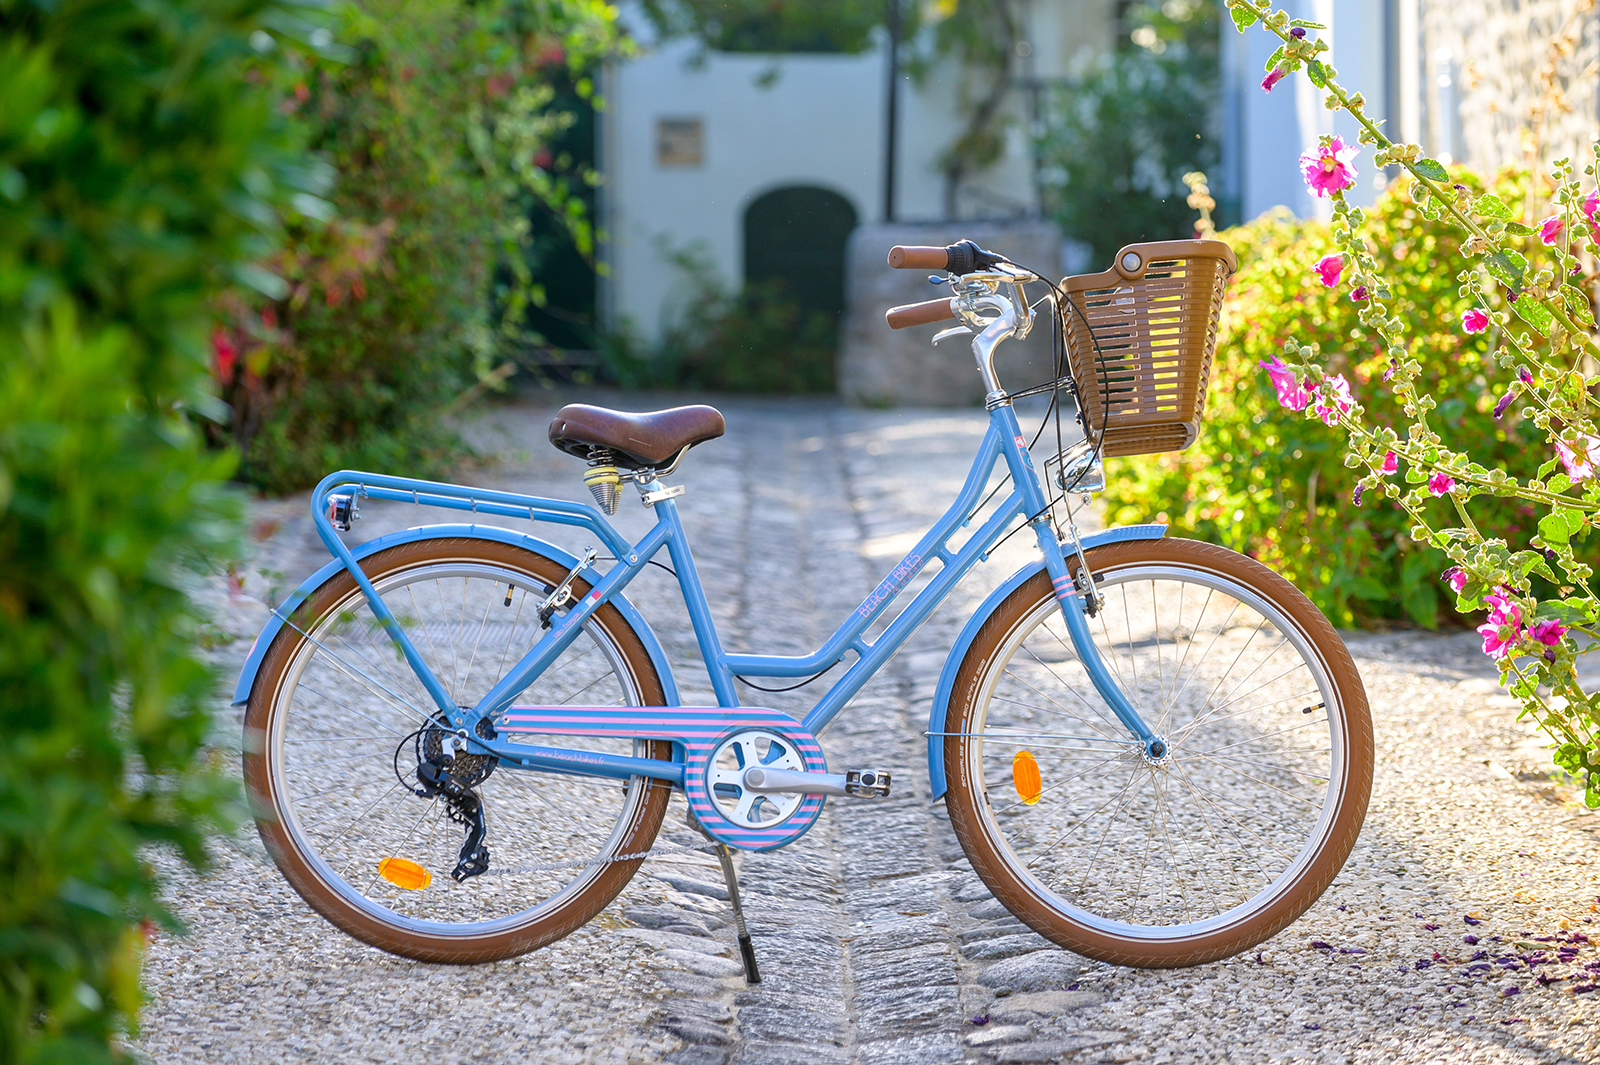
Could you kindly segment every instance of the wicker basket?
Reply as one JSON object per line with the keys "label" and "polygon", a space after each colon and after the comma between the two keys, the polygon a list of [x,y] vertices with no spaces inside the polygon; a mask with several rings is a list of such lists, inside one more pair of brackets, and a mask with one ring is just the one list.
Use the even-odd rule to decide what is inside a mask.
{"label": "wicker basket", "polygon": [[1101,273],[1066,277],[1060,285],[1077,309],[1063,308],[1068,355],[1082,407],[1088,439],[1099,440],[1104,417],[1103,457],[1182,451],[1196,440],[1202,420],[1225,285],[1238,264],[1229,246],[1217,240],[1180,240],[1127,245],[1119,252],[1113,269]]}

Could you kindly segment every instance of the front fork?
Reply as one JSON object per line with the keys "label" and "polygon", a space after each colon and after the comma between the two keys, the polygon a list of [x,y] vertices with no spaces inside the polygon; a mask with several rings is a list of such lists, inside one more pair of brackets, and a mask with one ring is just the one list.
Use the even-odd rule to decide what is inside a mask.
{"label": "front fork", "polygon": [[[1032,522],[1072,644],[1096,690],[1120,721],[1141,743],[1146,759],[1159,761],[1165,759],[1170,750],[1166,739],[1155,734],[1129,700],[1114,675],[1108,670],[1090,631],[1084,603],[1085,596],[1097,596],[1093,581],[1076,540],[1069,546],[1057,541],[1048,515],[1041,515]],[[1080,556],[1080,573],[1084,578],[1085,587],[1081,592],[1069,570],[1067,560],[1069,547]]]}

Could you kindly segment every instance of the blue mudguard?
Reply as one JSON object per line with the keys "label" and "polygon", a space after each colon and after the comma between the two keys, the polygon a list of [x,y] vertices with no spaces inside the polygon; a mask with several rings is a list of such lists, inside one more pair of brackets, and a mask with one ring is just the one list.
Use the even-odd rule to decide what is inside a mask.
{"label": "blue mudguard", "polygon": [[[932,734],[946,732],[946,713],[956,674],[981,626],[1006,597],[1045,567],[1042,558],[1021,568],[988,596],[964,626],[946,659],[930,709],[928,747],[929,776],[934,801],[942,798],[947,789],[943,760],[943,737]],[[1082,545],[1085,550],[1104,545],[1127,541],[1159,539],[1166,534],[1167,525],[1149,524],[1108,529],[1083,536]]]}
{"label": "blue mudguard", "polygon": [[[422,540],[441,538],[476,538],[501,542],[535,551],[570,569],[579,559],[564,550],[543,540],[501,527],[457,524],[416,527],[378,537],[354,549],[352,554],[359,560],[386,548]],[[288,616],[319,587],[342,568],[337,559],[331,561],[306,580],[281,604],[253,644],[240,675],[233,698],[233,706],[248,702],[258,672],[267,650]],[[668,705],[677,705],[680,697],[665,653],[652,631],[630,602],[618,593],[609,600],[638,635],[661,679]]]}

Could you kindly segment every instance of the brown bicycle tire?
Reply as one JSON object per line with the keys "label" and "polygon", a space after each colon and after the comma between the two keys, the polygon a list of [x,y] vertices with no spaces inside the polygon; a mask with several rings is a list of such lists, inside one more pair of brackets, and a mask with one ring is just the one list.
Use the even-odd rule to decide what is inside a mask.
{"label": "brown bicycle tire", "polygon": [[[484,963],[519,956],[565,937],[601,912],[633,877],[644,859],[605,863],[597,877],[554,910],[522,925],[491,934],[430,935],[396,927],[351,904],[320,876],[283,824],[266,742],[285,672],[307,638],[292,625],[281,629],[265,655],[245,711],[244,778],[259,832],[271,857],[294,889],[317,913],[354,938],[386,951],[421,961],[452,964]],[[487,539],[461,537],[420,540],[379,551],[361,562],[366,577],[377,583],[398,572],[451,562],[485,563],[509,568],[552,587],[567,576],[567,567],[529,549]],[[642,705],[666,705],[664,686],[641,639],[614,605],[600,606],[587,624],[597,626],[614,645],[626,663]],[[651,780],[617,846],[616,853],[646,852],[652,847],[667,808],[671,785]],[[313,632],[318,620],[359,595],[353,576],[342,570],[323,583],[294,614],[297,627]],[[651,740],[648,757],[670,760],[671,744]],[[573,595],[580,600],[592,586],[579,576],[572,584]]]}
{"label": "brown bicycle tire", "polygon": [[[975,871],[998,900],[1033,930],[1071,951],[1106,962],[1144,968],[1185,967],[1230,956],[1268,939],[1292,923],[1321,896],[1343,866],[1362,826],[1371,790],[1374,746],[1369,708],[1361,678],[1342,640],[1316,607],[1288,581],[1252,559],[1214,545],[1174,538],[1107,545],[1086,552],[1090,569],[1098,577],[1141,563],[1189,566],[1228,578],[1258,594],[1294,622],[1314,649],[1340,700],[1345,758],[1344,784],[1320,849],[1295,878],[1265,904],[1246,917],[1210,934],[1166,940],[1120,936],[1090,927],[1055,908],[1013,871],[990,834],[982,781],[971,780],[968,738],[956,734],[945,737],[944,754],[950,822]],[[981,627],[957,671],[944,727],[947,733],[968,733],[989,671],[1012,634],[1053,594],[1049,575],[1042,570],[1002,601]]]}

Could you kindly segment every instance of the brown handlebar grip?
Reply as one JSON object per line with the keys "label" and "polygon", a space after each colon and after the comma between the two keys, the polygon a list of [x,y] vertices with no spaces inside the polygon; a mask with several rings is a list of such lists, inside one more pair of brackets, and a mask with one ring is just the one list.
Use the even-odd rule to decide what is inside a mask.
{"label": "brown handlebar grip", "polygon": [[948,250],[943,247],[909,246],[894,246],[888,254],[888,266],[898,269],[921,269],[946,270],[948,265]]}
{"label": "brown handlebar grip", "polygon": [[956,318],[953,298],[943,298],[920,303],[892,308],[885,313],[886,321],[891,328],[898,329]]}

